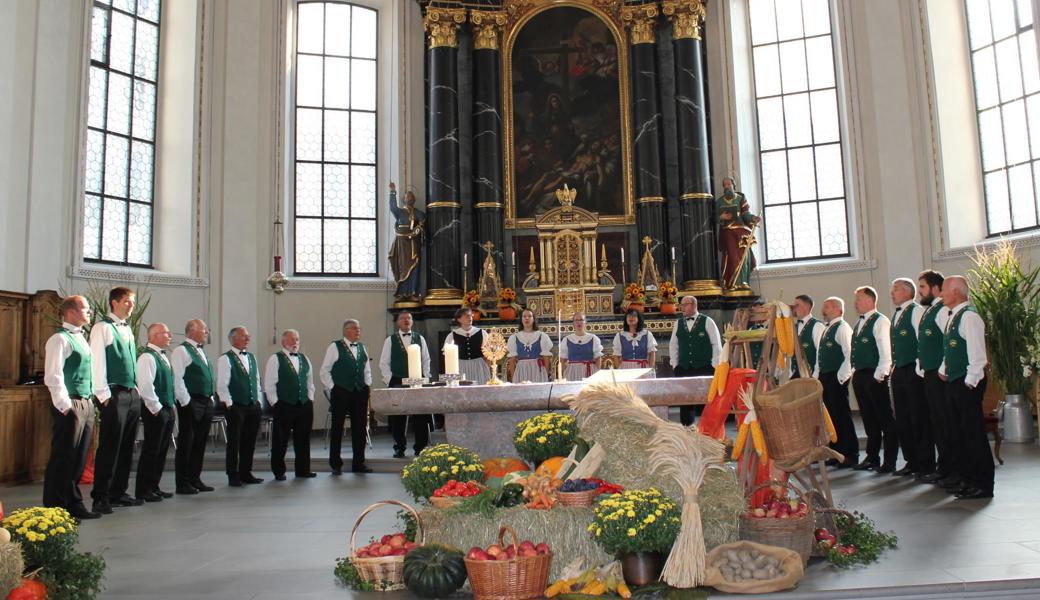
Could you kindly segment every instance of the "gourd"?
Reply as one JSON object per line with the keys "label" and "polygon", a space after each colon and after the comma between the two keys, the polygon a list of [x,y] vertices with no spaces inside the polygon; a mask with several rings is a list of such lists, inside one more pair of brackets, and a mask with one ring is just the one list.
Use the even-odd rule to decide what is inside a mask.
{"label": "gourd", "polygon": [[484,478],[486,480],[496,477],[502,477],[512,472],[529,470],[528,464],[517,458],[511,458],[504,457],[500,458],[493,458],[482,461]]}
{"label": "gourd", "polygon": [[409,590],[421,597],[428,598],[441,598],[449,595],[461,587],[467,578],[467,574],[462,552],[442,545],[430,544],[414,549],[405,556],[403,568],[403,580]]}
{"label": "gourd", "polygon": [[558,474],[566,457],[557,456],[547,459],[540,464],[535,473],[543,474],[542,473],[554,476]]}

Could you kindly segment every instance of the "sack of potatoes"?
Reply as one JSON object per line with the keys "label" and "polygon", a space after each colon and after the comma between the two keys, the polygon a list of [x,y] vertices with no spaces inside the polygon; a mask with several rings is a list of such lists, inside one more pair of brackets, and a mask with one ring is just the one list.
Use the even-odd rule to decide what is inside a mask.
{"label": "sack of potatoes", "polygon": [[746,541],[740,541],[715,547],[706,558],[706,575],[705,584],[721,591],[732,593],[768,593],[793,588],[804,574],[804,568],[799,554],[793,550]]}

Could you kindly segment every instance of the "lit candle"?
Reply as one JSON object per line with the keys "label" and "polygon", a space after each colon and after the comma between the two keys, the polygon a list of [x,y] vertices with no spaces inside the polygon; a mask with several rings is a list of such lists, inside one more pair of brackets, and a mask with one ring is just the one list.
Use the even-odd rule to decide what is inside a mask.
{"label": "lit candle", "polygon": [[468,253],[464,253],[464,257],[463,264],[464,268],[468,267]]}
{"label": "lit candle", "polygon": [[673,245],[671,248],[671,259],[674,263],[675,259],[675,248]]}
{"label": "lit candle", "polygon": [[457,345],[453,344],[448,344],[443,348],[444,360],[444,372],[450,375],[459,374],[459,349]]}
{"label": "lit candle", "polygon": [[421,349],[419,345],[415,344],[412,344],[407,347],[408,373],[409,378],[414,379],[422,379],[421,354]]}
{"label": "lit candle", "polygon": [[515,266],[516,265],[515,252],[516,251],[512,251],[511,254],[511,265]]}
{"label": "lit candle", "polygon": [[625,252],[623,246],[620,248],[621,262],[624,263],[625,261]]}

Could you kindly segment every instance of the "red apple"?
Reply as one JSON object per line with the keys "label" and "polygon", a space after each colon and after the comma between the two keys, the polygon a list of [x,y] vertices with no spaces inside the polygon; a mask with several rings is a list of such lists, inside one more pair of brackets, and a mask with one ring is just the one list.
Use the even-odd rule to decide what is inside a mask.
{"label": "red apple", "polygon": [[814,532],[814,538],[817,540],[822,540],[825,536],[829,535],[829,531],[825,528],[817,528]]}
{"label": "red apple", "polygon": [[519,550],[519,556],[526,557],[533,557],[539,555],[536,549],[532,547],[524,547]]}
{"label": "red apple", "polygon": [[380,540],[380,545],[384,545],[389,543],[390,539],[394,536],[387,534],[389,535],[384,535]]}
{"label": "red apple", "polygon": [[414,542],[406,542],[404,546],[405,550],[411,550],[418,546],[419,545]]}
{"label": "red apple", "polygon": [[536,551],[538,555],[546,555],[552,553],[549,547],[545,542],[539,543],[536,547]]}
{"label": "red apple", "polygon": [[380,556],[385,556],[389,555],[393,548],[388,545],[384,544],[379,547],[378,551]]}
{"label": "red apple", "polygon": [[523,540],[519,545],[519,549],[529,548],[534,549],[535,545],[529,540]]}
{"label": "red apple", "polygon": [[407,541],[406,537],[402,534],[396,534],[389,539],[388,545],[394,548],[402,548]]}
{"label": "red apple", "polygon": [[504,554],[505,551],[497,544],[492,544],[485,550],[489,556],[496,557],[500,554]]}
{"label": "red apple", "polygon": [[510,560],[514,557],[509,556],[508,553],[504,552],[495,557],[495,560],[502,561]]}
{"label": "red apple", "polygon": [[517,551],[514,546],[513,547],[512,545],[507,548],[506,552],[507,558],[512,559],[516,557],[516,553]]}
{"label": "red apple", "polygon": [[490,559],[488,555],[482,548],[478,547],[474,547],[469,550],[466,556],[467,559],[481,561]]}
{"label": "red apple", "polygon": [[365,558],[369,557],[369,553],[366,549],[362,549],[357,552],[356,558]]}

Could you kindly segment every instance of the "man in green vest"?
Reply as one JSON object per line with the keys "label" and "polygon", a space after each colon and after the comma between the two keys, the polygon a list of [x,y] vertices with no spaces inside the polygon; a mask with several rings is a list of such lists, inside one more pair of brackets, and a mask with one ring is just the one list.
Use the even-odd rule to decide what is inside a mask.
{"label": "man in green vest", "polygon": [[83,333],[83,326],[89,323],[91,312],[87,300],[81,296],[68,296],[59,306],[63,320],[62,327],[48,339],[45,348],[44,382],[51,396],[52,435],[50,456],[45,470],[42,501],[44,506],[67,509],[75,519],[95,519],[101,516],[98,512],[88,510],[84,504],[78,483],[83,473],[92,439],[95,412],[90,400],[92,392],[92,357],[88,343]]}
{"label": "man in green vest", "polygon": [[958,428],[952,440],[954,446],[960,448],[955,460],[955,468],[963,483],[960,487],[946,487],[960,499],[975,499],[992,498],[994,489],[994,469],[993,458],[984,424],[982,403],[986,386],[985,371],[987,360],[985,341],[985,325],[982,319],[968,303],[969,288],[966,279],[960,276],[950,276],[943,281],[942,297],[946,310],[943,363],[939,368],[939,376],[947,381],[947,399],[958,415]]}
{"label": "man in green vest", "polygon": [[356,319],[348,319],[343,322],[341,339],[333,342],[328,346],[320,370],[320,380],[328,392],[330,401],[329,462],[333,475],[341,475],[343,463],[341,449],[345,420],[349,415],[351,431],[352,455],[352,473],[371,473],[372,469],[365,464],[365,452],[368,435],[368,421],[370,388],[372,383],[371,360],[366,348],[360,340],[362,327]]}
{"label": "man in green vest", "polygon": [[[690,295],[682,298],[680,302],[683,314],[676,322],[669,343],[669,359],[675,377],[702,376],[712,376],[718,363],[721,350],[721,341],[717,326],[711,318],[698,312],[698,302],[695,296]],[[694,424],[694,405],[680,406],[680,418],[683,425],[688,426]]]}
{"label": "man in green vest", "polygon": [[174,376],[174,387],[177,404],[178,430],[175,460],[177,494],[193,495],[202,492],[210,492],[215,489],[202,482],[201,475],[206,446],[214,413],[213,398],[216,378],[213,364],[204,349],[209,333],[206,323],[199,319],[192,319],[185,326],[185,341],[173,350],[171,360]]}
{"label": "man in green vest", "polygon": [[932,437],[928,406],[923,387],[923,380],[917,371],[919,328],[925,309],[914,301],[917,291],[915,283],[910,278],[898,278],[892,282],[890,293],[895,310],[892,319],[890,332],[893,362],[891,382],[896,431],[906,464],[893,474],[899,476],[926,476],[935,471],[935,449]]}
{"label": "man in green vest", "polygon": [[944,278],[941,273],[933,270],[926,270],[919,275],[917,288],[921,303],[925,310],[918,328],[918,349],[917,372],[923,379],[923,392],[926,399],[933,437],[937,451],[936,467],[933,473],[921,476],[919,480],[925,483],[948,484],[959,484],[953,468],[953,458],[955,451],[951,446],[952,434],[957,428],[955,413],[946,399],[946,383],[938,376],[938,370],[942,362],[944,353],[943,345],[944,329],[940,324],[940,320],[944,321],[946,316],[941,295]]}
{"label": "man in green vest", "polygon": [[[803,376],[810,377],[816,366],[819,344],[825,328],[823,323],[815,319],[812,314],[814,302],[811,296],[803,294],[796,297],[793,307],[793,311],[796,318],[795,324],[797,341],[802,347],[810,372]],[[801,376],[797,360],[792,359],[792,378],[797,378]]]}
{"label": "man in green vest", "polygon": [[270,357],[266,364],[264,377],[266,398],[273,415],[273,429],[271,451],[271,461],[272,471],[277,481],[284,481],[286,468],[285,457],[289,439],[292,438],[295,456],[295,476],[299,478],[311,478],[317,476],[310,468],[310,440],[313,423],[314,387],[311,364],[308,358],[300,352],[300,333],[293,329],[286,329],[281,338],[281,349]]}
{"label": "man in green vest", "polygon": [[852,377],[851,357],[852,329],[844,319],[845,305],[840,297],[830,297],[825,300],[822,311],[826,324],[819,341],[813,376],[818,379],[823,387],[823,400],[836,430],[837,440],[829,446],[843,455],[843,461],[839,463],[834,459],[827,464],[841,468],[851,468],[857,465],[859,458],[859,441],[852,418],[849,402],[848,384]]}
{"label": "man in green vest", "polygon": [[[858,470],[874,470],[879,473],[893,473],[895,469],[898,447],[889,394],[888,379],[892,363],[891,354],[890,323],[887,317],[876,310],[877,292],[873,287],[863,286],[856,290],[855,307],[860,316],[854,329],[851,352],[851,363],[853,370],[853,387],[867,435],[866,458],[854,468]],[[879,458],[884,447],[884,464]]]}
{"label": "man in green vest", "polygon": [[134,291],[125,287],[114,287],[108,297],[110,311],[107,316],[97,321],[90,330],[90,344],[92,355],[93,384],[100,424],[97,449],[95,457],[94,485],[91,493],[94,511],[110,515],[113,506],[136,506],[144,502],[127,494],[132,458],[140,417],[141,402],[136,386],[135,370],[137,357],[136,334],[128,321],[136,302]]}
{"label": "man in green vest", "polygon": [[173,431],[175,419],[174,409],[175,403],[174,376],[167,352],[171,338],[170,330],[164,323],[154,323],[148,329],[149,343],[138,358],[136,368],[136,380],[143,407],[142,418],[144,429],[144,438],[139,459],[135,488],[136,497],[146,502],[158,502],[166,498],[170,498],[174,495],[159,488]]}
{"label": "man in green vest", "polygon": [[229,331],[228,340],[233,348],[220,356],[217,363],[217,393],[225,408],[227,421],[226,470],[230,487],[240,487],[244,484],[261,484],[264,479],[253,476],[252,470],[255,447],[261,417],[260,395],[262,388],[257,362],[253,354],[247,351],[250,335],[246,327],[236,326]]}
{"label": "man in green vest", "polygon": [[[403,379],[408,378],[407,346],[415,344],[420,346],[421,366],[421,376],[430,377],[430,356],[424,336],[413,330],[413,317],[408,311],[402,311],[396,318],[397,330],[384,341],[380,361],[380,366],[384,383],[390,387],[403,387]],[[394,458],[403,458],[407,444],[407,423],[411,421],[415,438],[414,449],[416,456],[425,448],[429,440],[429,433],[432,423],[430,415],[390,415],[388,419],[394,442]]]}

